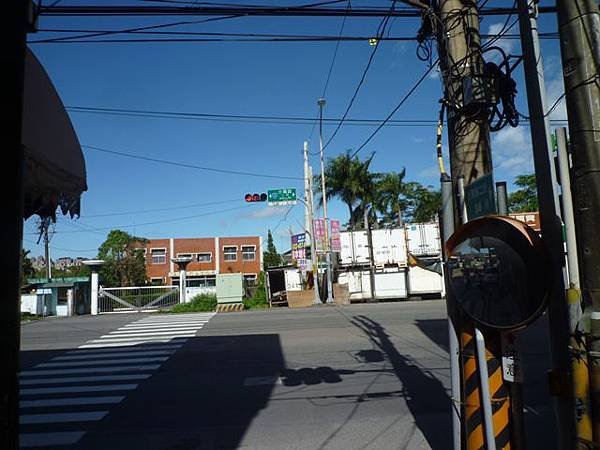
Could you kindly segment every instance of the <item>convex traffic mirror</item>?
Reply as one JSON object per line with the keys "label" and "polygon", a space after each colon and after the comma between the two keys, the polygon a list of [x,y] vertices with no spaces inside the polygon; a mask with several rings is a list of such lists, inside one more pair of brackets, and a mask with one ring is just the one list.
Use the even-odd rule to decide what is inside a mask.
{"label": "convex traffic mirror", "polygon": [[523,327],[537,318],[545,308],[552,275],[549,259],[544,249],[540,236],[524,223],[507,217],[485,217],[468,222],[460,227],[447,242],[448,259],[448,277],[450,287],[457,303],[466,314],[482,325],[498,329],[513,329]]}

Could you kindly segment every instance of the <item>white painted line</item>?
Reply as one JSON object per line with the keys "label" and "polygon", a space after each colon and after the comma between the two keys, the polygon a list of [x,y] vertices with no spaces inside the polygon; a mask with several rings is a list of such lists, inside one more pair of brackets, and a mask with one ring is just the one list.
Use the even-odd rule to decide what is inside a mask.
{"label": "white painted line", "polygon": [[118,329],[140,329],[171,328],[197,327],[203,328],[207,323],[204,322],[187,322],[183,323],[176,323],[178,324],[168,323],[144,324],[128,325]]}
{"label": "white painted line", "polygon": [[73,350],[66,352],[66,354],[89,355],[91,356],[105,351],[110,353],[129,352],[140,352],[150,350],[162,350],[177,349],[183,346],[180,344],[173,344],[167,345],[159,343],[149,343],[148,345],[135,347],[131,348],[119,348],[106,350],[100,349],[85,349],[81,345],[77,350]]}
{"label": "white painted line", "polygon": [[88,422],[101,420],[103,418],[108,414],[108,411],[96,411],[92,412],[59,413],[57,413],[20,415],[20,424],[28,425],[27,424],[61,423],[72,422]]}
{"label": "white painted line", "polygon": [[130,350],[136,348],[143,348],[143,346],[154,345],[161,343],[180,342],[184,342],[188,339],[176,339],[169,338],[165,339],[141,340],[137,339],[132,341],[120,342],[114,342],[110,343],[103,340],[97,342],[104,342],[101,344],[86,344],[79,347],[79,348],[84,349],[93,349],[105,351],[109,349],[121,347],[128,347],[126,348],[121,348],[124,350]]}
{"label": "white painted line", "polygon": [[106,396],[104,397],[87,397],[65,398],[46,399],[36,400],[21,400],[19,404],[20,408],[52,407],[59,406],[74,406],[87,405],[110,404],[119,404],[126,396]]}
{"label": "white painted line", "polygon": [[84,436],[85,432],[81,432],[58,432],[36,433],[21,433],[19,436],[20,447],[44,447],[66,445],[71,445],[75,444]]}
{"label": "white painted line", "polygon": [[116,334],[129,335],[140,333],[146,333],[183,332],[187,331],[190,332],[195,332],[199,331],[204,327],[192,326],[187,326],[183,327],[172,327],[150,328],[122,329],[117,330],[110,332],[111,336]]}
{"label": "white painted line", "polygon": [[174,340],[181,337],[194,337],[196,333],[185,332],[188,334],[174,335],[150,336],[141,336],[137,335],[131,336],[103,336],[99,339],[89,341],[89,343],[110,342],[116,342],[131,341],[141,342],[155,340],[162,340],[167,339]]}
{"label": "white painted line", "polygon": [[120,330],[137,330],[144,329],[153,330],[165,328],[170,329],[174,329],[197,328],[203,328],[204,323],[185,323],[181,324],[167,324],[145,325],[130,325],[123,327],[117,329]]}
{"label": "white painted line", "polygon": [[35,376],[58,375],[94,373],[103,372],[101,373],[138,371],[150,371],[158,369],[161,366],[157,364],[155,365],[143,365],[127,366],[91,368],[64,369],[50,370],[30,370],[21,372],[19,376]]}
{"label": "white painted line", "polygon": [[57,384],[64,384],[86,382],[120,381],[125,381],[142,380],[150,378],[152,374],[133,374],[129,375],[107,375],[75,377],[36,378],[30,379],[20,379],[20,385],[23,386]]}
{"label": "white painted line", "polygon": [[118,357],[139,356],[152,356],[171,355],[176,352],[173,350],[158,350],[156,351],[150,350],[146,351],[138,351],[124,352],[122,351],[117,353],[113,352],[107,352],[91,354],[76,355],[70,356],[61,356],[53,358],[51,361],[65,361],[86,360],[90,360],[94,358]]}
{"label": "white painted line", "polygon": [[31,395],[54,394],[76,393],[91,392],[107,392],[116,391],[133,390],[137,388],[138,384],[114,384],[112,385],[82,386],[66,386],[58,387],[36,388],[30,388],[20,389],[20,395]]}
{"label": "white painted line", "polygon": [[155,332],[153,331],[144,332],[140,331],[122,332],[113,332],[107,335],[100,336],[102,340],[104,338],[125,337],[136,337],[157,336],[172,335],[191,334],[191,333],[195,334],[196,328],[191,330],[175,330]]}
{"label": "white painted line", "polygon": [[66,361],[43,363],[36,365],[35,368],[58,367],[90,366],[120,364],[134,364],[156,362],[163,362],[170,358],[168,357],[142,357],[138,358],[134,357],[127,357],[129,358],[117,359],[106,359],[90,361]]}
{"label": "white painted line", "polygon": [[244,380],[244,386],[252,386],[269,385],[282,384],[281,378],[278,376],[263,376],[261,377],[246,377]]}

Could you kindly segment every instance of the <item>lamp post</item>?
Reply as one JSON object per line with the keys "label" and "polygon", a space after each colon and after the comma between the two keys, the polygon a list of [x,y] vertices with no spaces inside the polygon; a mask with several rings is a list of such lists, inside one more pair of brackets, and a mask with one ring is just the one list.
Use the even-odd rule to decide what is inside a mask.
{"label": "lamp post", "polygon": [[324,167],[323,130],[322,124],[323,122],[323,108],[326,102],[324,98],[320,98],[317,103],[320,109],[319,116],[319,133],[320,155],[321,178],[321,182],[323,206],[323,216],[325,228],[325,249],[326,261],[327,283],[327,299],[326,303],[332,304],[334,302],[332,294],[333,287],[332,286],[331,261],[331,255],[329,237],[329,227],[327,213],[327,204],[326,191]]}
{"label": "lamp post", "polygon": [[192,261],[192,257],[175,257],[170,259],[173,263],[177,264],[179,271],[179,299],[180,303],[186,303],[186,285],[187,287],[186,278],[186,268],[188,264]]}

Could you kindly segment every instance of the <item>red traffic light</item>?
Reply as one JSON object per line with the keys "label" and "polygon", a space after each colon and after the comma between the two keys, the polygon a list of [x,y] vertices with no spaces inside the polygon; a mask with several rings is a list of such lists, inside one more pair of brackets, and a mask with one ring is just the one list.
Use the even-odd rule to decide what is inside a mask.
{"label": "red traffic light", "polygon": [[255,193],[253,194],[247,193],[244,198],[246,202],[263,202],[267,200],[267,194],[265,193],[260,193],[262,194]]}

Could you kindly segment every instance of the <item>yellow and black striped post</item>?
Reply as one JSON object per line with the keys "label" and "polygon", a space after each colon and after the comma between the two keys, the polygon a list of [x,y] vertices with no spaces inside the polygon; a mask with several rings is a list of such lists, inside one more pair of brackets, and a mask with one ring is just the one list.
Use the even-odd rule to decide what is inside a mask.
{"label": "yellow and black striped post", "polygon": [[488,370],[489,388],[492,406],[494,433],[497,450],[507,450],[511,448],[511,428],[510,391],[506,383],[503,378],[503,373],[501,359],[501,349],[500,332],[496,331],[486,333],[486,357]]}
{"label": "yellow and black striped post", "polygon": [[481,409],[481,404],[479,384],[479,374],[477,368],[474,327],[469,323],[464,323],[462,328],[461,335],[462,378],[463,386],[463,423],[466,447],[466,450],[478,450],[484,448],[484,440],[483,413]]}

